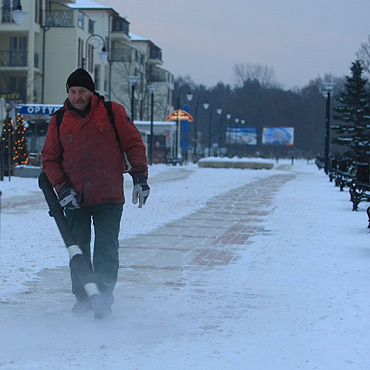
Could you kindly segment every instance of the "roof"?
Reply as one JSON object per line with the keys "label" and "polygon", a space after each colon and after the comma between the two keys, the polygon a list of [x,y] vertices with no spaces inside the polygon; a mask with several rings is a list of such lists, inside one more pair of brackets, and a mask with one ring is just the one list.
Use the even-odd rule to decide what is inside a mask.
{"label": "roof", "polygon": [[95,1],[89,0],[76,0],[76,3],[74,4],[69,4],[67,5],[71,8],[80,9],[84,9],[109,10],[113,10],[117,13],[112,7],[104,5]]}
{"label": "roof", "polygon": [[129,35],[132,41],[151,41],[151,40],[145,37],[135,34],[131,32],[129,32]]}
{"label": "roof", "polygon": [[131,39],[131,41],[141,41],[146,42],[151,44],[159,49],[162,49],[154,43],[151,39],[135,34],[131,32],[129,32],[129,35]]}

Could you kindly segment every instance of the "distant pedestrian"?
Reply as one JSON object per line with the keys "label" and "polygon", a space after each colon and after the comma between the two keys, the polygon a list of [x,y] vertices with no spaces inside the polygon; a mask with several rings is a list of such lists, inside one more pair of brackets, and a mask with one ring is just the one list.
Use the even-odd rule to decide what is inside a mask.
{"label": "distant pedestrian", "polygon": [[[58,112],[51,119],[42,153],[42,165],[45,173],[58,194],[60,203],[65,209],[65,214],[74,236],[86,259],[92,266],[95,280],[104,299],[104,316],[110,315],[113,295],[119,269],[118,238],[124,201],[123,174],[126,169],[125,152],[131,168],[129,172],[133,179],[134,186],[132,200],[135,205],[139,201],[139,209],[144,205],[149,195],[150,190],[147,184],[148,171],[145,146],[136,127],[127,115],[124,107],[115,102],[110,105],[111,113],[107,108],[104,98],[95,92],[95,86],[90,74],[80,67],[69,76],[66,85],[68,96],[64,104],[61,122],[57,120]],[[72,291],[77,300],[72,310],[77,313],[83,313],[92,310],[92,305],[76,274],[71,269]],[[91,221],[94,227],[95,238],[93,248],[93,257],[91,261]]]}

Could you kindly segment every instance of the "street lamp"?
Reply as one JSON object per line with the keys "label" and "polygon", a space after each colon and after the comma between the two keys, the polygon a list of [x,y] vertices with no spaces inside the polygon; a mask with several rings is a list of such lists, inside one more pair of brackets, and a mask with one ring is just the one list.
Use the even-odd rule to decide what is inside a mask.
{"label": "street lamp", "polygon": [[199,102],[201,98],[204,98],[205,102],[202,104],[204,109],[207,110],[209,106],[207,100],[204,95],[199,95],[197,99],[196,105],[195,108],[195,112],[194,131],[194,149],[193,147],[194,155],[194,163],[196,163],[197,159],[197,126],[198,108]]}
{"label": "street lamp", "polygon": [[83,68],[86,69],[87,60],[88,56],[90,56],[90,61],[88,69],[91,72],[93,64],[92,55],[89,55],[88,50],[88,47],[90,39],[100,39],[99,44],[99,45],[96,46],[92,45],[93,50],[100,46],[100,40],[101,41],[103,45],[102,50],[98,52],[98,54],[102,64],[104,64],[107,62],[108,56],[109,53],[106,51],[105,42],[104,38],[101,36],[97,34],[92,34],[86,39],[85,50],[85,58],[83,58]]}
{"label": "street lamp", "polygon": [[[210,110],[209,125],[208,142],[208,154],[209,158],[211,156],[212,138],[212,109]],[[222,110],[221,108],[217,108],[216,111],[219,114],[221,114]]]}
{"label": "street lamp", "polygon": [[[241,156],[245,156],[246,152],[246,148],[247,144],[245,141],[243,144],[242,136],[243,138],[242,133],[242,129],[240,129],[240,142],[242,145]],[[240,119],[242,120],[240,121],[243,126],[245,124],[245,120],[244,119]]]}
{"label": "street lamp", "polygon": [[139,76],[135,76],[131,75],[133,76],[128,76],[128,79],[131,85],[131,119],[133,123],[134,121],[134,108],[135,110],[134,98],[135,86],[138,81],[139,81],[140,77]]}
{"label": "street lamp", "polygon": [[156,85],[148,85],[148,88],[151,94],[151,116],[150,135],[150,146],[149,161],[150,165],[154,164],[153,163],[153,146],[154,126],[154,92],[156,91],[157,87]]}
{"label": "street lamp", "polygon": [[191,99],[192,101],[193,95],[189,86],[187,85],[182,85],[179,89],[179,95],[177,101],[177,112],[176,131],[176,146],[175,157],[178,158],[178,150],[180,146],[180,141],[179,122],[179,113],[181,97],[181,92],[183,88],[187,88],[188,92],[186,95],[187,99],[190,103]]}
{"label": "street lamp", "polygon": [[327,82],[322,84],[322,92],[325,97],[326,94],[326,116],[325,137],[325,165],[324,169],[326,174],[328,174],[329,168],[329,161],[330,139],[330,100],[331,92],[333,89],[335,85],[335,83],[331,83]]}
{"label": "street lamp", "polygon": [[216,111],[219,116],[220,116],[219,125],[219,144],[218,142],[219,150],[220,154],[219,155],[221,158],[222,144],[222,114],[222,110],[221,108],[217,108]]}
{"label": "street lamp", "polygon": [[25,17],[28,13],[22,10],[22,7],[20,1],[19,2],[16,8],[16,9],[11,12],[12,13],[12,17],[15,23],[19,25],[24,21]]}
{"label": "street lamp", "polygon": [[235,130],[235,141],[234,145],[235,151],[235,156],[237,153],[237,149],[238,133],[238,124],[240,120],[239,118],[235,118],[234,120],[236,125]]}
{"label": "street lamp", "polygon": [[231,114],[229,113],[228,113],[226,114],[226,118],[228,122],[228,155],[230,158],[230,149],[231,141],[231,137],[230,122],[229,122],[231,118]]}

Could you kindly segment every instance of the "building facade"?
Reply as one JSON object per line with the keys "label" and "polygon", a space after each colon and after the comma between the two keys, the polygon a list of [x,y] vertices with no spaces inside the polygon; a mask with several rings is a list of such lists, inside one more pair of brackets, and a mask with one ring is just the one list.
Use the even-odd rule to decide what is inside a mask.
{"label": "building facade", "polygon": [[[130,115],[133,106],[136,120],[150,120],[152,106],[155,120],[163,121],[172,108],[173,76],[170,72],[162,68],[162,50],[149,39],[131,34],[129,30],[130,24],[125,18],[120,16],[114,9],[89,0],[23,0],[22,7],[27,14],[21,24],[17,24],[13,21],[12,12],[20,4],[20,0],[2,0],[0,36],[0,94],[7,102],[49,104],[62,104],[66,97],[65,83],[70,73],[78,67],[83,67],[93,76],[97,91],[107,99],[116,101],[124,105]],[[147,86],[155,85],[154,104],[151,106],[151,93]],[[129,81],[133,75],[139,78],[134,85]],[[132,96],[134,96],[134,103],[132,106]]]}

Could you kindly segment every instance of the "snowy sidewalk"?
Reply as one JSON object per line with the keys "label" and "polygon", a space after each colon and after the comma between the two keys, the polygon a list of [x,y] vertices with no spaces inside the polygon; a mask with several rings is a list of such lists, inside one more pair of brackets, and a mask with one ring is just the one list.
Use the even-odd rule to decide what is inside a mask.
{"label": "snowy sidewalk", "polygon": [[44,270],[39,275],[39,280],[28,283],[26,292],[22,292],[11,302],[0,305],[0,330],[7,335],[0,335],[0,370],[34,369],[187,370],[192,368],[198,370],[298,370],[367,370],[370,360],[368,345],[370,338],[370,302],[369,235],[364,207],[352,213],[347,191],[341,193],[316,167],[300,165],[280,167],[237,188],[210,199],[204,207],[154,230],[122,241],[120,252],[121,265],[112,317],[104,321],[94,320],[91,315],[75,316],[70,311],[74,300],[70,293],[69,271],[67,267]]}

